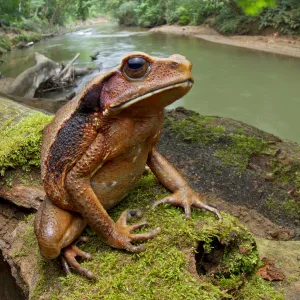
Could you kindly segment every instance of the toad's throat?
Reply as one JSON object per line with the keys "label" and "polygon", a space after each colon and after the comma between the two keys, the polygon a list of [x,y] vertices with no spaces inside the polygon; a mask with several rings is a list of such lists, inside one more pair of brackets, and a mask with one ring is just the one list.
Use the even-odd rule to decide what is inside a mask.
{"label": "toad's throat", "polygon": [[168,90],[180,87],[186,88],[190,88],[193,84],[193,80],[191,79],[186,80],[186,81],[172,85],[159,89],[152,91],[143,95],[129,100],[120,104],[113,104],[109,107],[113,110],[121,110],[126,108],[146,98],[148,98],[154,95],[162,92]]}

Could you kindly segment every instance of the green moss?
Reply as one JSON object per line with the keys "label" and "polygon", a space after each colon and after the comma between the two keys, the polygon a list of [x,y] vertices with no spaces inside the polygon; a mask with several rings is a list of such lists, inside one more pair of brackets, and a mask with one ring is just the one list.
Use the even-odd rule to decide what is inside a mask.
{"label": "green moss", "polygon": [[260,300],[265,299],[280,300],[284,300],[284,296],[282,292],[283,291],[279,292],[274,289],[271,283],[264,280],[260,277],[256,275],[253,275],[250,279],[246,281],[244,286],[240,292],[239,296],[234,299],[247,300]]}
{"label": "green moss", "polygon": [[284,201],[280,200],[275,197],[269,196],[265,204],[267,208],[271,209],[273,213],[279,216],[279,215],[283,213],[287,216],[294,218],[299,218],[300,214],[300,202],[294,199],[288,199]]}
{"label": "green moss", "polygon": [[[240,288],[246,274],[253,273],[258,261],[258,256],[255,244],[252,236],[236,219],[226,214],[222,214],[224,219],[223,223],[219,224],[214,214],[194,209],[190,220],[186,220],[181,209],[166,205],[159,206],[155,211],[150,209],[151,201],[159,199],[168,193],[157,181],[151,173],[143,176],[136,188],[115,208],[109,212],[115,221],[124,209],[144,208],[144,217],[149,223],[152,228],[159,226],[162,232],[153,239],[146,242],[147,250],[138,254],[134,254],[111,248],[105,244],[88,228],[84,233],[90,237],[89,243],[79,245],[82,250],[89,252],[93,255],[93,261],[82,262],[83,266],[91,270],[97,277],[97,281],[92,282],[75,273],[64,277],[55,261],[44,261],[37,252],[37,263],[39,270],[39,275],[35,289],[31,295],[31,299],[38,299],[42,296],[48,299],[171,299],[205,299],[209,300],[231,298],[230,287]],[[212,242],[216,240],[226,246],[220,265],[219,272],[198,277],[189,272],[189,267],[191,262],[190,257],[196,249],[200,240],[207,253],[214,251]],[[23,248],[37,249],[35,238],[33,243],[24,243]],[[249,250],[242,253],[238,250],[242,247]],[[33,230],[25,230],[33,236]],[[32,241],[32,237],[26,236],[26,240]],[[141,232],[152,230],[145,227]],[[270,290],[271,295],[276,294],[271,288]],[[27,249],[21,249],[22,253],[26,253]],[[253,299],[249,297],[243,299]],[[270,297],[266,299],[274,299]]]}
{"label": "green moss", "polygon": [[226,136],[228,142],[224,149],[220,149],[216,151],[215,156],[221,158],[224,165],[229,165],[233,166],[238,167],[239,171],[242,172],[246,170],[249,161],[252,155],[257,155],[263,153],[268,147],[268,143],[265,141],[253,136],[249,136],[233,133],[231,133]]}
{"label": "green moss", "polygon": [[193,113],[185,119],[178,121],[174,122],[169,118],[168,118],[171,123],[172,128],[183,140],[188,141],[192,143],[206,144],[217,141],[221,137],[224,135],[225,130],[222,126],[218,126],[210,125],[209,122],[215,118],[201,116],[197,113]]}
{"label": "green moss", "polygon": [[26,117],[18,123],[7,126],[0,131],[0,175],[3,176],[8,168],[13,168],[20,167],[27,170],[32,166],[40,166],[40,147],[42,139],[42,130],[46,124],[50,121],[52,117],[43,114],[39,112],[34,112]]}
{"label": "green moss", "polygon": [[285,185],[289,185],[291,184],[295,187],[295,191],[294,191],[297,196],[300,196],[300,164],[296,163],[292,164],[293,163],[287,164],[287,165],[281,162],[276,159],[273,159],[272,164],[272,173],[274,174],[275,180],[279,181],[283,184]]}
{"label": "green moss", "polygon": [[174,122],[169,118],[168,122],[170,123],[173,131],[181,138],[192,143],[203,144],[213,144],[217,149],[214,156],[221,158],[224,165],[230,165],[238,168],[239,172],[242,172],[246,170],[248,163],[252,155],[263,153],[268,150],[269,144],[265,141],[254,136],[242,135],[244,129],[240,128],[234,133],[227,133],[224,127],[211,124],[214,119],[213,117],[204,117],[196,113],[194,113],[182,120]]}

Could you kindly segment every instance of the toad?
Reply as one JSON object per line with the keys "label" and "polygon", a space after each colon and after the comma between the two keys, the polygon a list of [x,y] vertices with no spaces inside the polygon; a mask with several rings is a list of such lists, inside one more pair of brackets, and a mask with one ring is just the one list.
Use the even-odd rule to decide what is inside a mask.
{"label": "toad", "polygon": [[159,181],[173,194],[154,203],[153,208],[162,203],[183,207],[187,219],[191,214],[191,207],[206,209],[216,214],[221,221],[221,216],[218,210],[206,204],[203,199],[192,190],[184,179],[172,165],[160,154],[155,150],[161,134],[165,107],[183,96],[191,89],[193,82],[191,71],[192,65],[185,57],[176,54],[164,59],[153,57],[141,52],[134,52],[124,58],[119,66],[92,79],[78,96],[69,102],[57,112],[53,120],[44,128],[41,156],[42,178],[46,196],[35,217],[35,232],[42,257],[53,259],[60,256],[65,270],[69,272],[69,267],[89,278],[94,278],[93,274],[79,264],[76,258],[91,259],[91,255],[80,250],[75,244],[88,224],[106,244],[112,247],[136,253],[146,250],[144,244],[135,245],[139,241],[145,241],[156,236],[159,232],[159,228],[147,233],[133,233],[147,223],[141,222],[132,225],[126,224],[132,216],[141,217],[140,210],[125,210],[115,223],[106,211],[119,203],[135,185],[143,173],[147,164]]}

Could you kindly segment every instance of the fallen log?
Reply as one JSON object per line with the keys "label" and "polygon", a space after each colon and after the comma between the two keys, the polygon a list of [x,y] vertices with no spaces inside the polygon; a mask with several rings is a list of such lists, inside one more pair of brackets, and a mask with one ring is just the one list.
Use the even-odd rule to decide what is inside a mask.
{"label": "fallen log", "polygon": [[34,45],[34,42],[30,42],[26,43],[21,43],[17,45],[17,48],[20,49],[28,48]]}
{"label": "fallen log", "polygon": [[11,95],[24,97],[33,98],[37,89],[39,88],[40,84],[46,81],[57,74],[60,68],[59,64],[38,53],[35,53],[35,57],[36,65],[33,67],[29,68],[18,76],[15,80],[11,86],[6,92]]}
{"label": "fallen log", "polygon": [[[40,98],[18,97],[19,96],[10,95],[0,92],[0,97],[6,98],[22,104],[31,107],[38,109],[44,112],[53,113],[57,112],[56,111],[70,100],[70,96],[69,96],[65,98],[54,99]],[[72,92],[72,98],[75,96]]]}
{"label": "fallen log", "polygon": [[50,37],[48,38],[55,36],[56,33],[54,31],[53,33],[43,34],[42,33],[42,37],[46,38]]}

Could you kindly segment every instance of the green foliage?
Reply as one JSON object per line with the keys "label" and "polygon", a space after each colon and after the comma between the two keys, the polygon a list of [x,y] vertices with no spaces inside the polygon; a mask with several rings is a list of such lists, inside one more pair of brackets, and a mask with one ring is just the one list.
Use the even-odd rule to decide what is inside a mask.
{"label": "green foliage", "polygon": [[[119,2],[120,6],[116,11],[115,16],[118,20],[121,25],[132,26],[140,26],[148,28],[149,27],[157,26],[161,25],[165,23],[163,6],[161,1],[146,0],[147,1],[141,1],[140,3],[136,1],[132,1],[121,3]],[[107,5],[108,11],[110,7],[114,7],[118,4],[116,2],[112,2]]]}
{"label": "green foliage", "polygon": [[20,16],[19,7],[19,0],[13,0],[7,1],[4,0],[0,1],[0,21],[6,25],[9,25],[10,21],[14,20]]}
{"label": "green foliage", "polygon": [[137,22],[135,9],[137,5],[137,2],[135,1],[128,1],[130,2],[123,3],[118,9],[116,15],[118,19],[120,24],[127,26],[133,26],[137,25]]}
{"label": "green foliage", "polygon": [[[135,8],[136,17],[137,21],[137,25],[140,26],[148,28],[155,26],[158,26],[166,23],[164,16],[164,6],[161,1],[155,1],[149,0],[144,2],[143,2]],[[153,3],[153,5],[150,4]],[[159,3],[154,3],[157,2]]]}
{"label": "green foliage", "polygon": [[36,42],[41,40],[41,35],[39,33],[33,32],[24,32],[24,33],[17,35],[16,35],[11,39],[11,43],[14,45],[16,45],[23,42],[27,43],[28,42]]}
{"label": "green foliage", "polygon": [[76,15],[78,19],[84,21],[88,18],[89,14],[89,9],[90,5],[91,5],[89,1],[82,0],[78,0],[77,7]]}
{"label": "green foliage", "polygon": [[10,41],[8,37],[5,35],[0,34],[0,50],[2,49],[6,51],[7,51],[11,50],[11,46],[12,46]]}
{"label": "green foliage", "polygon": [[15,29],[16,28],[27,31],[38,32],[40,33],[45,31],[45,28],[48,26],[47,21],[43,20],[42,20],[36,16],[32,16],[34,17],[27,19],[23,17],[20,18],[20,20],[16,21],[13,22],[12,25]]}
{"label": "green foliage", "polygon": [[[288,33],[287,28],[294,32],[299,26],[300,3],[295,0],[202,0],[170,0],[166,1],[162,0],[146,0],[134,1],[114,0],[112,1],[102,0],[102,11],[108,13],[112,13],[118,20],[120,24],[134,26],[151,27],[161,25],[166,23],[184,25],[190,24],[195,25],[203,24],[208,17],[215,16],[217,17],[216,27],[220,32],[230,34],[235,33],[239,34],[254,33],[258,33],[258,30],[268,26],[280,29],[284,33]],[[258,17],[259,13],[262,17]],[[277,6],[274,5],[278,2]]]}
{"label": "green foliage", "polygon": [[297,32],[299,32],[300,28],[300,3],[296,3],[292,0],[282,0],[278,2],[278,6],[270,9],[266,10],[261,14],[259,23],[260,29],[271,27],[276,29],[280,32],[284,34],[291,34]]}
{"label": "green foliage", "polygon": [[8,26],[12,24],[22,29],[32,31],[40,31],[33,27],[35,23],[39,29],[45,23],[50,24],[50,27],[55,24],[63,25],[67,20],[76,19],[85,20],[89,17],[89,12],[92,2],[95,3],[95,0],[76,0],[72,1],[64,0],[11,0],[7,1],[0,1],[0,23]]}
{"label": "green foliage", "polygon": [[262,10],[263,9],[269,7],[275,7],[276,3],[276,1],[274,0],[237,0],[238,5],[243,8],[244,12],[249,15],[255,15],[259,14]]}

